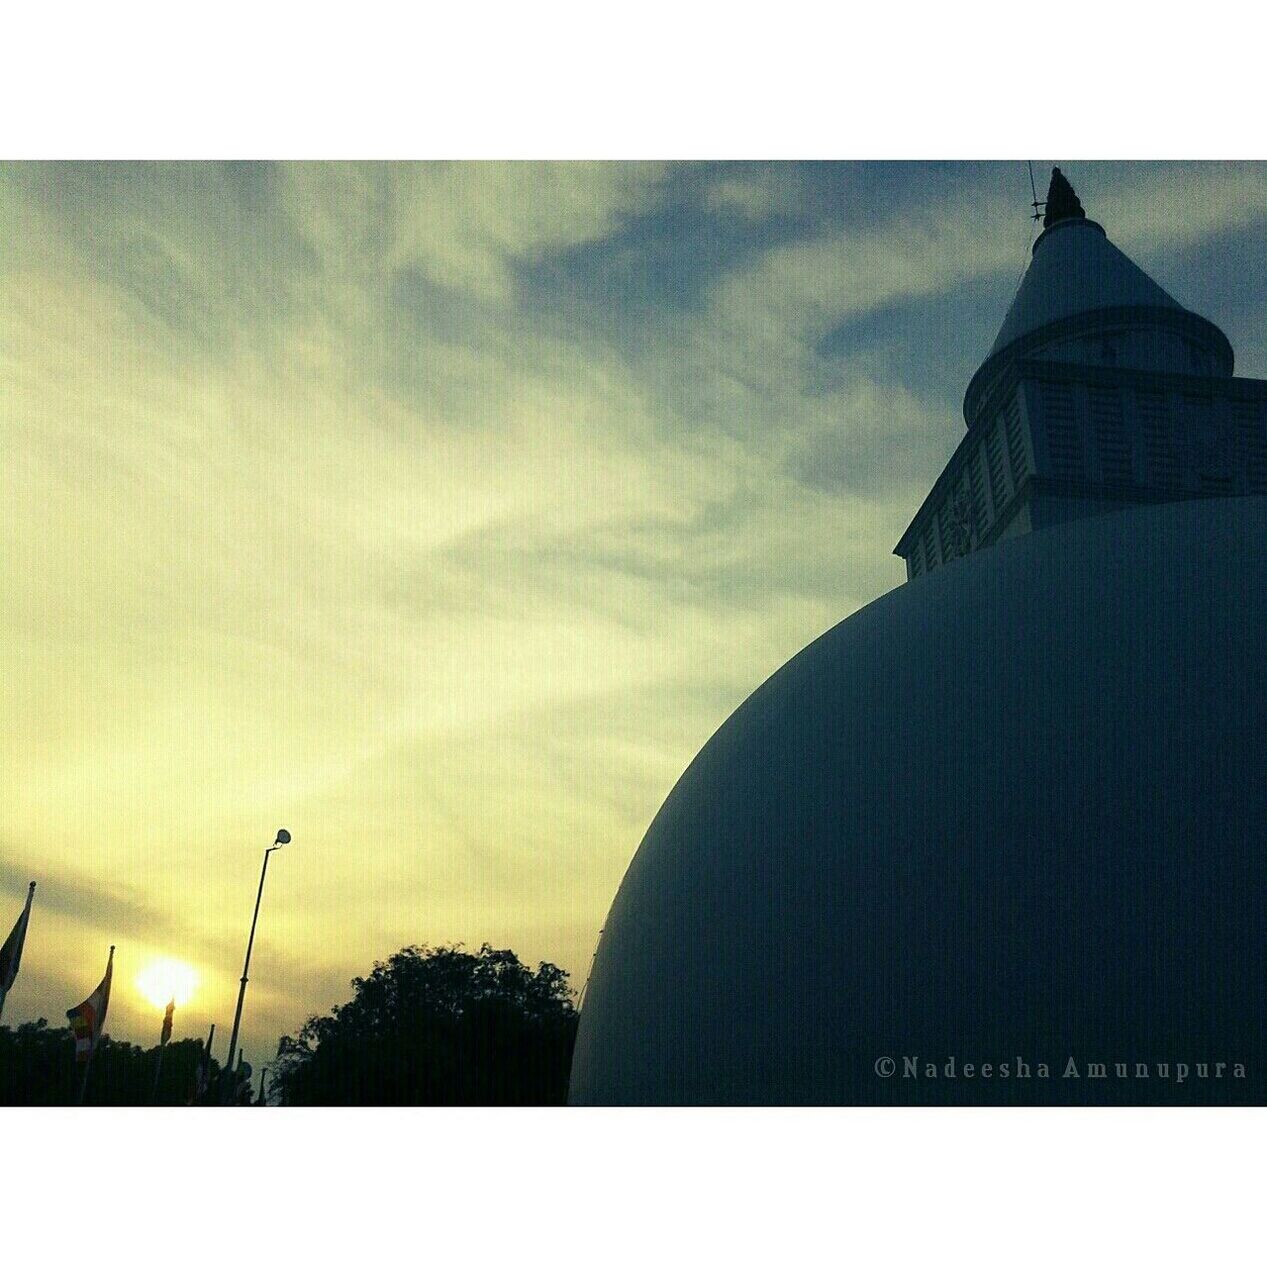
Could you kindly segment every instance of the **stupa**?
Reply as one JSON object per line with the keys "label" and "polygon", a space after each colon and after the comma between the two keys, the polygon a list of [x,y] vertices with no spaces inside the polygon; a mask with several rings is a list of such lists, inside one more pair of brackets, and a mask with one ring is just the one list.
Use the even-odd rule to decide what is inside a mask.
{"label": "stupa", "polygon": [[966,434],[897,546],[909,580],[828,631],[777,672],[730,717],[693,761],[650,825],[605,922],[582,1010],[569,1094],[573,1104],[1254,1104],[1267,1102],[1267,1042],[1262,1009],[1267,890],[1267,382],[1233,377],[1233,350],[1218,327],[1179,304],[1111,242],[1057,169],[1031,263],[994,345],[965,392]]}

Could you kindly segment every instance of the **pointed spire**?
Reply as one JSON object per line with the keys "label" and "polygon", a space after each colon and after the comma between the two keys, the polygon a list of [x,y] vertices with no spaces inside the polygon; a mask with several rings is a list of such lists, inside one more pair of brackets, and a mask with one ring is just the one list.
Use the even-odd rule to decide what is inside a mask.
{"label": "pointed spire", "polygon": [[1070,183],[1057,166],[1053,168],[1045,206],[1046,207],[1043,223],[1045,229],[1061,221],[1072,219],[1086,219],[1086,214],[1079,199]]}

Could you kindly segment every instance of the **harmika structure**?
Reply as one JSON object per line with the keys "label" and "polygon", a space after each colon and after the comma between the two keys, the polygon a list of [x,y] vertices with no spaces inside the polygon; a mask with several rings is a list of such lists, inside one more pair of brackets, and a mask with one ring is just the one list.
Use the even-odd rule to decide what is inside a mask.
{"label": "harmika structure", "polygon": [[1033,260],[989,354],[970,382],[963,405],[968,431],[896,548],[912,578],[1010,536],[1143,502],[1267,492],[1267,449],[1263,427],[1267,382],[1233,377],[1233,350],[1221,329],[1182,306],[1109,241],[1102,226],[1087,217],[1068,181],[1054,169],[1042,233],[1033,246]]}

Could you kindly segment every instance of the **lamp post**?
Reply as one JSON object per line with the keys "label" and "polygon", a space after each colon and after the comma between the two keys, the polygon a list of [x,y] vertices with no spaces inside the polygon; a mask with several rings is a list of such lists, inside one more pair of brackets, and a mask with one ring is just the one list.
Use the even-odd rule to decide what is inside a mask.
{"label": "lamp post", "polygon": [[233,1062],[236,1052],[245,994],[248,981],[249,966],[264,884],[270,855],[275,851],[291,841],[290,833],[285,829],[279,829],[274,842],[264,853],[263,863],[242,975],[234,1020],[225,1068],[232,1078]]}

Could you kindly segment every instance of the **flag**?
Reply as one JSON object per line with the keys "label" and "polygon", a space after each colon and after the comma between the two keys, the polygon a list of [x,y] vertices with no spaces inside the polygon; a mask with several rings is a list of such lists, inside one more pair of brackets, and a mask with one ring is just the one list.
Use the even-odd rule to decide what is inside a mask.
{"label": "flag", "polygon": [[174,998],[167,1005],[161,1032],[160,1041],[160,1047],[165,1047],[169,1041],[172,1033],[175,1003]]}
{"label": "flag", "polygon": [[33,895],[36,885],[33,880],[29,886],[26,902],[23,911],[0,950],[0,1011],[2,1011],[4,1001],[18,974],[29,918]]}
{"label": "flag", "polygon": [[211,1050],[214,1038],[215,1025],[212,1024],[195,1072],[193,1085],[188,1103],[192,1105],[198,1102],[207,1092],[210,1081]]}
{"label": "flag", "polygon": [[76,1060],[78,1064],[90,1060],[101,1034],[108,1007],[112,975],[113,956],[115,947],[111,946],[105,975],[96,990],[82,1003],[66,1013],[75,1038]]}

